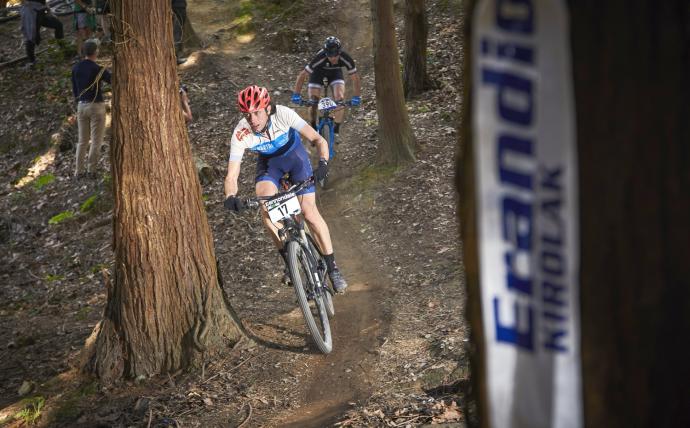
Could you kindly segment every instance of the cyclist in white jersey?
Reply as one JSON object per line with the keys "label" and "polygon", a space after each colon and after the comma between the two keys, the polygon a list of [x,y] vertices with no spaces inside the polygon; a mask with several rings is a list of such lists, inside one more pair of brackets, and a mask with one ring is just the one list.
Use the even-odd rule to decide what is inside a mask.
{"label": "cyclist in white jersey", "polygon": [[[253,85],[246,88],[238,93],[238,106],[244,117],[235,128],[232,135],[227,175],[224,184],[225,196],[224,207],[234,211],[240,211],[246,208],[241,200],[237,196],[240,166],[244,151],[247,149],[258,154],[256,169],[255,186],[257,196],[271,196],[277,193],[280,179],[284,174],[289,173],[295,183],[313,176],[319,181],[325,179],[328,172],[329,151],[327,142],[293,110],[284,106],[272,104],[267,89]],[[314,184],[298,193],[303,216],[314,235],[328,267],[328,273],[336,291],[341,293],[347,287],[347,283],[335,262],[332,243],[328,227],[316,206]],[[300,135],[317,146],[320,156],[319,167],[313,171],[306,151],[301,142]],[[270,220],[265,209],[262,209],[263,222],[284,260],[286,256],[275,227]]]}

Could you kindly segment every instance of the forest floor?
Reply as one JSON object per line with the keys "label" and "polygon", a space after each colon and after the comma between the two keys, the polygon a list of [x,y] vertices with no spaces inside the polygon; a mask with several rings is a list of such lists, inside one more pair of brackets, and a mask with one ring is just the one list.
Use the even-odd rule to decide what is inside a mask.
{"label": "forest floor", "polygon": [[[245,12],[233,2],[217,0],[189,0],[188,14],[204,47],[189,52],[189,62],[179,67],[181,81],[187,85],[195,118],[188,130],[194,154],[213,168],[214,178],[201,185],[226,291],[252,340],[195,370],[147,379],[138,379],[107,386],[78,373],[80,350],[102,315],[106,299],[104,279],[112,270],[112,190],[107,147],[102,150],[99,178],[88,181],[73,180],[75,129],[69,79],[71,65],[51,45],[52,34],[46,31],[38,67],[29,71],[14,66],[0,68],[0,309],[0,426],[20,426],[34,419],[37,426],[298,426],[418,426],[428,424],[465,425],[469,373],[466,350],[469,334],[463,315],[464,292],[457,219],[457,196],[453,183],[461,94],[460,90],[461,38],[458,1],[427,1],[429,17],[428,71],[439,86],[408,102],[408,112],[419,143],[416,162],[400,168],[385,168],[374,165],[378,141],[371,30],[368,0],[311,0],[283,3],[290,6],[277,12],[264,2],[253,10],[254,28],[241,34],[232,19]],[[346,293],[335,297],[334,351],[322,356],[309,338],[292,290],[280,284],[281,264],[256,215],[234,216],[222,208],[223,184],[231,131],[240,118],[233,101],[237,90],[249,84],[267,85],[277,103],[287,105],[296,76],[327,35],[337,34],[354,58],[363,81],[363,107],[349,111],[327,188],[318,191],[318,202],[333,235],[338,263],[351,284]],[[0,24],[0,63],[21,53],[18,21]],[[249,196],[253,189],[253,156],[245,154],[239,192]],[[110,64],[109,47],[104,45],[101,63]],[[68,39],[72,22],[65,19]]]}

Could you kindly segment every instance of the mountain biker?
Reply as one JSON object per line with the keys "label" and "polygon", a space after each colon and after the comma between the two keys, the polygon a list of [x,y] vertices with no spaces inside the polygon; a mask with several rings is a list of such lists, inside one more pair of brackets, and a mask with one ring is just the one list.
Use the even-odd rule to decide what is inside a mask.
{"label": "mountain biker", "polygon": [[[245,208],[243,201],[237,197],[240,164],[245,148],[258,154],[255,179],[255,189],[257,196],[273,196],[278,192],[279,182],[284,174],[289,173],[294,182],[306,180],[313,175],[318,181],[327,177],[329,154],[327,142],[293,110],[288,107],[272,103],[267,88],[252,85],[240,91],[237,98],[238,106],[244,117],[234,129],[231,141],[227,175],[224,184],[225,197],[224,206],[230,210],[240,211]],[[328,226],[318,210],[315,199],[315,185],[298,192],[302,213],[324,255],[328,270],[328,274],[336,291],[341,293],[347,287],[347,283],[335,262],[332,244]],[[276,230],[265,209],[261,209],[264,224],[287,265],[286,254]],[[301,142],[300,136],[308,140],[318,147],[320,158],[318,168],[313,171],[306,151]]]}
{"label": "mountain biker", "polygon": [[[351,100],[352,106],[358,106],[361,102],[361,82],[354,61],[349,54],[342,49],[342,45],[339,39],[330,35],[325,41],[323,46],[299,74],[295,84],[291,101],[296,104],[300,104],[302,86],[308,75],[308,96],[312,99],[320,99],[323,79],[327,79],[328,85],[332,87],[333,98],[337,101],[343,101],[345,94],[345,81],[343,76],[342,67],[346,68],[354,84],[354,94]],[[340,126],[343,121],[344,110],[340,109],[335,112],[334,121],[335,142],[338,143]],[[316,105],[310,109],[310,123],[312,128],[316,128]]]}

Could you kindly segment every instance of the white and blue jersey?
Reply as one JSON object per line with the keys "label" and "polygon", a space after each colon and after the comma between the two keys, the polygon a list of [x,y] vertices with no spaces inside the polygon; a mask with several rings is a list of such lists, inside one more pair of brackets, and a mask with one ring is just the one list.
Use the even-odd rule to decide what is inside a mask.
{"label": "white and blue jersey", "polygon": [[307,123],[293,110],[284,106],[276,105],[274,114],[270,115],[266,135],[254,132],[246,119],[240,120],[233,133],[230,145],[230,161],[241,161],[245,149],[257,153],[262,157],[270,158],[284,155],[301,145],[299,132]]}

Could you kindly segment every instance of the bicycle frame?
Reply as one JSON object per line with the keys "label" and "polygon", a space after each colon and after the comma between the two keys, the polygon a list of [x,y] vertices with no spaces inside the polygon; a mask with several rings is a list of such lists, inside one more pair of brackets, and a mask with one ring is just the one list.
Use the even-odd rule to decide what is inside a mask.
{"label": "bicycle frame", "polygon": [[325,270],[323,266],[320,266],[314,255],[309,247],[309,239],[307,236],[304,225],[304,219],[294,215],[289,219],[283,220],[283,227],[278,229],[278,234],[285,248],[290,241],[297,241],[302,249],[302,254],[306,257],[310,268],[308,273],[310,281],[314,288],[308,292],[312,293],[329,292],[325,284]]}
{"label": "bicycle frame", "polygon": [[329,159],[333,159],[336,152],[334,146],[334,119],[330,116],[330,112],[326,111],[323,115],[320,116],[319,122],[317,126],[317,133],[321,134],[321,131],[325,125],[328,125],[328,130],[329,130],[327,139],[329,151]]}
{"label": "bicycle frame", "polygon": [[[310,267],[309,278],[314,289],[309,292],[314,293],[329,292],[325,279],[326,273],[325,266],[320,266],[316,258],[309,246],[309,240],[305,228],[305,221],[301,214],[297,214],[285,219],[281,220],[282,225],[273,223],[278,231],[278,236],[283,243],[283,248],[287,248],[287,244],[291,241],[298,242],[303,251],[302,254],[306,256]],[[306,182],[292,186],[284,192],[279,192],[279,194],[287,193],[301,188]],[[271,198],[253,198],[258,203],[258,199],[265,200]],[[312,272],[319,272],[315,277]],[[315,244],[314,250],[319,251]]]}

